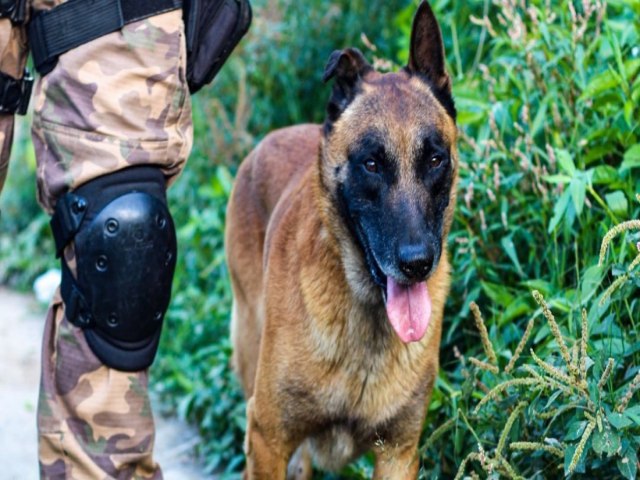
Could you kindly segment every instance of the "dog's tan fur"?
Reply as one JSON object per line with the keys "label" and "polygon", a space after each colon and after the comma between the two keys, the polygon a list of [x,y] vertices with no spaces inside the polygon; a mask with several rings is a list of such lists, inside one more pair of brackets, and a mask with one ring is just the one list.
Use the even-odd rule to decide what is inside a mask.
{"label": "dog's tan fur", "polygon": [[[240,169],[228,209],[226,245],[234,295],[232,327],[235,366],[248,401],[246,449],[248,478],[285,479],[289,459],[298,450],[289,472],[290,477],[310,478],[310,456],[323,468],[335,469],[371,448],[376,454],[375,479],[416,478],[419,466],[416,449],[438,366],[438,355],[444,304],[449,288],[449,267],[444,239],[441,260],[427,281],[432,300],[432,319],[422,341],[404,344],[389,326],[378,288],[373,284],[361,254],[334,203],[338,169],[346,160],[348,147],[368,127],[383,132],[401,162],[399,187],[410,194],[413,187],[411,160],[421,125],[435,126],[450,147],[455,179],[457,172],[456,125],[422,79],[404,71],[384,75],[370,70],[363,78],[362,90],[334,124],[328,137],[319,125],[302,125],[279,130],[268,135],[246,159]],[[449,232],[455,200],[455,180],[444,220],[443,239]]]}

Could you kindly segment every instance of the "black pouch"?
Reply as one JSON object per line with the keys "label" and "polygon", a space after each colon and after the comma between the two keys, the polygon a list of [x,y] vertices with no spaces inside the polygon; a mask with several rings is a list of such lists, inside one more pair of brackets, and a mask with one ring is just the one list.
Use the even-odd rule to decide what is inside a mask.
{"label": "black pouch", "polygon": [[248,30],[252,19],[252,13],[250,4],[248,0],[184,0],[183,9],[187,49],[187,78],[189,89],[192,94],[198,91],[205,85],[211,82],[238,43]]}

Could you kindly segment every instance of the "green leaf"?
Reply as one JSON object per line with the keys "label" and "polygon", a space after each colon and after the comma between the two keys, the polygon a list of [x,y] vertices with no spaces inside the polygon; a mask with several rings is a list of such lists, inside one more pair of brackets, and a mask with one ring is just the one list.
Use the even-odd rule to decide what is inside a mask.
{"label": "green leaf", "polygon": [[217,178],[223,188],[224,192],[229,195],[232,189],[234,180],[233,177],[226,166],[220,165],[217,170]]}
{"label": "green leaf", "polygon": [[517,254],[513,240],[511,235],[502,237],[501,244],[507,254],[515,266],[518,272],[522,276],[524,276],[524,273],[521,267]]}
{"label": "green leaf", "polygon": [[628,83],[626,76],[626,71],[622,59],[622,53],[620,47],[619,40],[610,27],[610,24],[605,22],[605,24],[607,27],[607,37],[613,49],[614,55],[616,62],[617,69],[616,73],[620,76],[624,83]]}
{"label": "green leaf", "polygon": [[581,286],[581,303],[584,304],[596,293],[598,288],[601,283],[605,271],[604,267],[594,265],[584,271]]}
{"label": "green leaf", "polygon": [[607,417],[613,427],[619,430],[623,429],[629,426],[629,425],[633,425],[633,421],[627,416],[623,414],[616,412],[607,413]]}
{"label": "green leaf", "polygon": [[620,180],[620,178],[616,169],[608,165],[601,165],[593,168],[593,173],[592,180],[594,184],[610,184]]}
{"label": "green leaf", "polygon": [[499,326],[512,321],[517,318],[530,312],[530,307],[528,303],[524,300],[518,297],[515,301],[507,305],[502,312],[499,318]]}
{"label": "green leaf", "polygon": [[640,405],[636,405],[632,407],[629,407],[624,411],[624,415],[628,418],[632,420],[636,425],[640,426]]}
{"label": "green leaf", "polygon": [[628,352],[631,347],[631,345],[622,338],[605,338],[603,339],[593,340],[592,345],[595,349],[604,352],[608,355],[613,356],[624,356]]}
{"label": "green leaf", "polygon": [[586,188],[585,179],[580,176],[575,176],[571,182],[570,186],[570,190],[572,199],[577,215],[580,215],[583,209],[586,195]]}
{"label": "green leaf", "polygon": [[570,197],[570,193],[567,189],[562,195],[554,207],[554,215],[550,221],[548,229],[548,233],[552,233],[555,229],[563,217],[569,203]]}
{"label": "green leaf", "polygon": [[513,295],[508,291],[508,288],[501,284],[492,283],[490,282],[482,281],[481,286],[483,290],[494,302],[498,304],[507,305],[511,303],[514,299]]}
{"label": "green leaf", "polygon": [[542,177],[543,179],[544,180],[550,183],[557,184],[567,184],[571,182],[571,177],[570,177],[566,175],[559,174],[555,175],[547,175]]}
{"label": "green leaf", "polygon": [[579,100],[583,100],[590,99],[600,94],[617,86],[619,82],[618,78],[611,70],[607,70],[591,79],[591,80],[587,85],[582,94],[580,95]]}
{"label": "green leaf", "polygon": [[534,280],[529,280],[521,282],[520,285],[524,286],[530,290],[537,290],[541,292],[545,297],[549,296],[555,290],[554,284],[543,280],[537,279],[532,279]]}
{"label": "green leaf", "polygon": [[637,466],[638,460],[636,451],[629,445],[624,451],[620,458],[618,459],[617,464],[619,470],[622,475],[629,480],[635,480],[637,476]]}
{"label": "green leaf", "polygon": [[569,441],[571,440],[575,440],[581,437],[588,423],[587,421],[583,420],[574,420],[569,426],[565,435],[564,439]]}
{"label": "green leaf", "polygon": [[[586,152],[582,156],[583,161],[584,159],[585,164],[590,164],[597,161],[600,163],[611,154],[612,151],[615,151],[616,147],[607,139],[606,143],[592,146],[590,146]],[[595,134],[598,130],[592,130],[591,135]],[[599,135],[595,135],[595,138],[599,138]],[[606,136],[606,132],[602,134]]]}
{"label": "green leaf", "polygon": [[563,170],[570,176],[572,177],[576,174],[576,169],[575,164],[572,157],[568,151],[563,149],[556,149],[556,157],[561,168]]}
{"label": "green leaf", "polygon": [[620,166],[620,171],[621,173],[633,168],[640,168],[640,143],[632,146],[626,151],[624,155],[622,164]]}
{"label": "green leaf", "polygon": [[609,207],[616,215],[621,216],[626,216],[628,207],[628,202],[624,192],[620,191],[616,191],[605,195],[606,202]]}
{"label": "green leaf", "polygon": [[466,432],[467,431],[462,428],[457,428],[456,426],[455,430],[454,439],[454,451],[457,457],[458,456],[459,456],[463,446]]}
{"label": "green leaf", "polygon": [[623,109],[625,121],[626,121],[628,126],[633,128],[634,124],[633,117],[633,113],[635,106],[634,102],[631,100],[627,100],[624,105]]}
{"label": "green leaf", "polygon": [[592,434],[592,448],[598,455],[607,454],[607,456],[612,456],[620,449],[621,443],[620,436],[611,427],[608,423],[604,422],[605,424],[601,432],[597,427]]}
{"label": "green leaf", "polygon": [[459,125],[472,125],[481,121],[485,118],[485,114],[482,112],[475,112],[468,110],[464,110],[460,112],[457,118]]}
{"label": "green leaf", "polygon": [[[624,64],[625,72],[627,78],[631,77],[635,77],[636,73],[640,70],[640,58],[636,58],[629,60],[625,61],[625,66]],[[636,3],[639,4],[637,0],[636,1]]]}
{"label": "green leaf", "polygon": [[531,132],[531,136],[534,137],[543,127],[547,123],[548,119],[547,114],[547,109],[550,93],[548,93],[541,102],[532,124]]}
{"label": "green leaf", "polygon": [[545,410],[551,408],[554,404],[554,403],[557,399],[564,392],[561,390],[556,390],[548,399],[545,406]]}

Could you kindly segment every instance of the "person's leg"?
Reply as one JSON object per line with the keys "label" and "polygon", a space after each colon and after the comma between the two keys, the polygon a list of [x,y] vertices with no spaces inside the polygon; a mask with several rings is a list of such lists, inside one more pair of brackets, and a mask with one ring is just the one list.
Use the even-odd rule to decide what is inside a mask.
{"label": "person's leg", "polygon": [[57,294],[47,314],[44,336],[40,393],[38,408],[39,458],[41,479],[162,478],[159,466],[153,461],[154,426],[147,390],[147,371],[129,373],[123,372],[103,366],[88,347],[82,331],[67,321],[60,298]]}
{"label": "person's leg", "polygon": [[[59,199],[68,192],[82,191],[82,186],[133,166],[150,165],[159,168],[168,183],[181,171],[190,149],[192,136],[190,102],[185,76],[186,59],[181,12],[176,10],[138,22],[63,54],[54,70],[41,79],[36,89],[33,135],[38,165],[38,192],[40,202],[49,213],[53,212]],[[42,478],[161,478],[160,470],[152,457],[154,430],[147,389],[147,369],[127,372],[105,366],[90,347],[83,330],[72,324],[58,292],[48,312],[43,343],[42,372],[38,417],[40,469]],[[71,272],[76,272],[75,248],[72,241],[64,250],[64,259]],[[82,249],[78,242],[79,261]]]}

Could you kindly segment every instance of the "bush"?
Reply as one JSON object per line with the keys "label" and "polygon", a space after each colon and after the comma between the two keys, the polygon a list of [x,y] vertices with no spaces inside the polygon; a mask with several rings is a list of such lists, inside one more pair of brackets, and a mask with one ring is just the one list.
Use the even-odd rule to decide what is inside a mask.
{"label": "bush", "polygon": [[49,218],[39,207],[36,200],[35,170],[36,170],[35,154],[28,135],[30,118],[17,116],[15,137],[7,182],[0,198],[0,284],[6,284],[19,289],[29,288],[36,276],[57,265],[57,261],[52,253],[54,249],[53,240],[49,232]]}
{"label": "bush", "polygon": [[[452,71],[463,72],[454,79],[454,91],[460,115],[461,196],[452,233],[454,276],[441,357],[443,370],[430,409],[425,435],[431,436],[423,446],[424,467],[431,475],[454,476],[462,463],[468,475],[556,478],[563,468],[564,474],[635,478],[635,455],[640,424],[634,409],[621,418],[615,408],[640,365],[637,323],[640,313],[638,266],[632,261],[638,254],[638,232],[627,230],[607,269],[598,262],[601,239],[612,226],[640,214],[633,195],[640,190],[637,123],[640,86],[639,32],[636,17],[640,4],[625,2],[566,4],[570,7],[552,7],[549,3],[497,1],[468,18],[481,29],[474,41],[477,54],[465,61],[450,51]],[[473,300],[492,315],[488,334],[496,348],[496,360],[492,363],[478,361],[478,333],[469,328]],[[531,351],[523,349],[520,369],[505,371],[524,334],[532,328]],[[585,352],[580,353],[580,333],[584,308],[589,336]],[[559,318],[555,323],[536,321],[533,327],[526,326],[541,315],[551,317],[543,296]],[[452,9],[443,14],[451,26],[467,20]],[[577,363],[590,370],[575,377]],[[537,303],[529,294],[539,290]]]}

